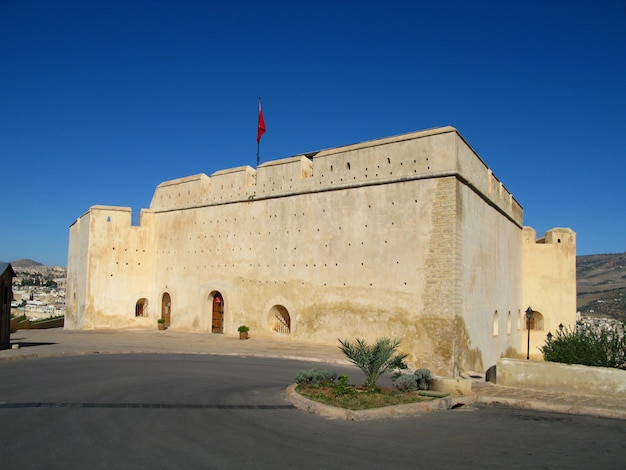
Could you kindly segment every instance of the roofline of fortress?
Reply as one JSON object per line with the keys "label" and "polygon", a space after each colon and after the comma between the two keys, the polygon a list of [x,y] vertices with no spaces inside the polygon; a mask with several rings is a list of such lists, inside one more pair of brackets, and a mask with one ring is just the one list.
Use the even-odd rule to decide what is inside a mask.
{"label": "roofline of fortress", "polygon": [[[209,201],[194,200],[171,207],[159,207],[151,203],[150,208],[140,210],[143,212],[158,213],[235,203],[244,201],[288,197],[303,192],[298,188],[292,187],[275,190],[265,190],[260,186],[269,173],[271,167],[293,164],[299,161],[303,172],[310,168],[309,177],[313,175],[316,161],[322,162],[323,158],[350,154],[367,149],[440,135],[454,133],[469,150],[475,162],[479,162],[479,174],[481,165],[490,178],[500,187],[500,201],[503,193],[511,202],[510,208],[516,205],[523,214],[522,206],[491,171],[488,166],[457,130],[452,125],[407,133],[311,152],[304,153],[282,159],[267,161],[255,168],[248,165],[219,170],[208,176],[204,173],[197,174],[162,182],[157,186],[153,200],[159,192],[178,185],[200,185],[195,187],[201,192],[210,191],[215,181],[227,178],[229,182],[236,181],[240,183],[247,181],[241,189],[241,193]],[[381,174],[379,178],[334,181],[327,185],[306,187],[305,192],[310,193],[342,190],[352,188],[390,184],[398,182],[447,177],[454,177],[469,187],[484,200],[520,227],[524,226],[522,217],[507,213],[511,210],[500,207],[502,203],[485,193],[484,183],[474,184],[473,179],[464,173],[459,165],[444,168],[428,167],[429,171],[385,177]],[[125,211],[130,208],[97,205],[92,208]],[[264,179],[257,182],[257,178],[260,174]],[[465,158],[464,162],[471,162]]]}
{"label": "roofline of fortress", "polygon": [[[462,136],[457,129],[451,126],[443,126],[419,131],[415,131],[407,133],[399,134],[392,136],[369,140],[357,143],[344,145],[314,152],[310,152],[307,154],[315,153],[314,157],[321,153],[324,155],[331,155],[329,154],[344,152],[348,150],[357,150],[363,148],[374,147],[391,143],[395,143],[405,141],[436,135],[454,132],[471,148],[471,147]],[[477,155],[475,151],[473,152]]]}
{"label": "roofline of fortress", "polygon": [[[432,173],[426,176],[419,176],[404,178],[395,178],[384,180],[369,181],[354,183],[348,183],[331,187],[316,188],[308,191],[308,193],[319,193],[371,186],[376,186],[400,182],[412,181],[448,177],[454,177],[470,188],[489,205],[500,212],[513,223],[523,229],[523,223],[517,221],[484,195],[482,191],[473,184],[459,172],[442,172],[440,173]],[[141,209],[151,213],[163,213],[197,209],[202,207],[227,205],[244,202],[243,198],[223,201],[215,201],[208,203],[201,203],[162,209]],[[203,177],[208,177],[204,174],[197,174],[191,176],[162,183],[166,186],[195,181]],[[294,191],[289,193],[273,194],[262,196],[254,196],[255,201],[288,197],[301,193],[298,191]],[[130,208],[124,208],[104,206],[95,206],[92,208],[103,209],[122,209],[130,211]],[[239,169],[247,168],[251,169],[251,167],[240,167]]]}
{"label": "roofline of fortress", "polygon": [[[348,151],[352,151],[405,141],[441,134],[453,132],[457,134],[487,169],[488,166],[460,133],[457,129],[451,126],[443,126],[445,127],[434,128],[412,132],[376,139],[319,150],[301,153],[288,157],[268,161],[260,164],[257,168],[264,168],[278,165],[290,162],[304,157],[310,160]],[[159,184],[156,188],[169,186],[189,182],[199,179],[204,173],[197,174],[165,181]],[[210,177],[219,176],[242,171],[249,170],[255,171],[254,168],[248,165],[219,170],[211,173]]]}

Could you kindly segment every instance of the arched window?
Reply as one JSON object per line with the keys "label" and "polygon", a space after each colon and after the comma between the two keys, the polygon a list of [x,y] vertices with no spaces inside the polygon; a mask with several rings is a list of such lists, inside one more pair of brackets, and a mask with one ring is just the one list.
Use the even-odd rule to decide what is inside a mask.
{"label": "arched window", "polygon": [[289,334],[291,330],[291,321],[289,313],[285,307],[281,305],[274,305],[270,310],[270,324],[274,332]]}
{"label": "arched window", "polygon": [[544,319],[543,315],[539,312],[537,311],[533,311],[532,317],[531,317],[529,323],[527,319],[526,321],[526,325],[525,329],[536,330],[543,330],[544,328]]}
{"label": "arched window", "polygon": [[135,309],[135,315],[136,317],[140,317],[147,316],[147,310],[148,300],[145,298],[141,298],[136,302]]}

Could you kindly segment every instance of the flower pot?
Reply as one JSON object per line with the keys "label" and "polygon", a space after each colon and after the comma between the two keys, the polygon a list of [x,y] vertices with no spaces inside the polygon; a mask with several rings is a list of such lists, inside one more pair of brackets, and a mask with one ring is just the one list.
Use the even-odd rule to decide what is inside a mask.
{"label": "flower pot", "polygon": [[158,330],[165,330],[166,328],[165,324],[163,323],[158,323]]}
{"label": "flower pot", "polygon": [[248,332],[239,332],[240,340],[247,340],[248,338]]}

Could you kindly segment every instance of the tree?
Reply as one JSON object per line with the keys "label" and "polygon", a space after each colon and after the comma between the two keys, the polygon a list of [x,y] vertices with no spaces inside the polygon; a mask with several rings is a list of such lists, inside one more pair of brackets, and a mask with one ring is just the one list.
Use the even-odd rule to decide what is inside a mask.
{"label": "tree", "polygon": [[375,388],[379,377],[385,372],[396,369],[406,369],[407,365],[404,361],[409,354],[397,353],[397,349],[400,343],[398,339],[380,338],[372,345],[368,345],[365,340],[356,338],[353,344],[347,340],[339,340],[340,344],[339,348],[348,358],[351,362],[362,370],[366,376],[365,386],[369,388]]}

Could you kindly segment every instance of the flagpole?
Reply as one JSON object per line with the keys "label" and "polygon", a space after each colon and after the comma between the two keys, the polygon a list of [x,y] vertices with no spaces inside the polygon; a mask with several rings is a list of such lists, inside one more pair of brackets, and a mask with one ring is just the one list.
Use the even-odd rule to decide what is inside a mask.
{"label": "flagpole", "polygon": [[[259,129],[257,129],[257,169],[260,163],[260,144]],[[260,124],[261,103],[261,97],[259,97],[258,100],[258,128]]]}

